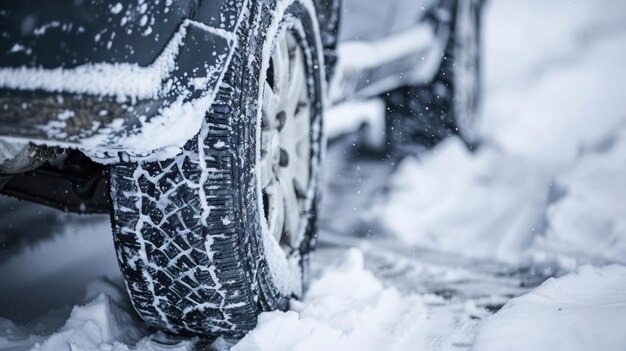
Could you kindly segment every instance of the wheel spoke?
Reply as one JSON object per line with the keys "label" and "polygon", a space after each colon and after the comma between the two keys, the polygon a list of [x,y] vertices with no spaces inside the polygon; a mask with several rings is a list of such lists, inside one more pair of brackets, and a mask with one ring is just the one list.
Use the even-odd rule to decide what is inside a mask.
{"label": "wheel spoke", "polygon": [[278,41],[278,43],[273,56],[274,66],[274,76],[275,82],[274,86],[279,96],[283,96],[287,93],[289,78],[289,56],[287,44],[285,40]]}
{"label": "wheel spoke", "polygon": [[288,89],[288,93],[286,96],[285,106],[287,111],[295,112],[298,105],[306,96],[306,90],[305,71],[302,54],[301,50],[295,50],[294,56],[292,60],[291,75]]}
{"label": "wheel spoke", "polygon": [[292,174],[298,190],[299,195],[305,195],[308,188],[310,177],[309,171],[310,167],[310,162],[309,158],[310,153],[307,146],[306,158],[300,157],[295,157],[290,165]]}
{"label": "wheel spoke", "polygon": [[280,242],[283,232],[285,221],[285,204],[282,190],[275,181],[271,186],[267,188],[268,192],[269,202],[268,228],[270,232],[270,235]]}
{"label": "wheel spoke", "polygon": [[294,186],[294,180],[287,171],[279,175],[279,182],[283,195],[285,210],[285,216],[284,220],[285,226],[285,231],[289,236],[290,245],[295,248],[297,239],[301,214],[300,207]]}
{"label": "wheel spoke", "polygon": [[298,116],[291,116],[287,120],[284,127],[281,131],[281,138],[290,149],[295,147],[295,143],[296,143],[304,139],[310,139],[310,123],[309,112],[307,108],[302,108]]}
{"label": "wheel spoke", "polygon": [[263,129],[266,130],[275,128],[276,116],[278,104],[278,99],[272,88],[266,81],[264,86],[263,101],[263,114],[262,112],[263,120]]}
{"label": "wheel spoke", "polygon": [[261,185],[262,189],[268,186],[274,177],[273,164],[275,153],[273,149],[271,139],[272,141],[272,131],[263,131],[262,134],[261,142],[263,145],[261,150],[260,171]]}

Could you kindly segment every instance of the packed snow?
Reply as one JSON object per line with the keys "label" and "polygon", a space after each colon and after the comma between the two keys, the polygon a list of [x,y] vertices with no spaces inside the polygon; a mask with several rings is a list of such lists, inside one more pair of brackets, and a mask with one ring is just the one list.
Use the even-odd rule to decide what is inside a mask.
{"label": "packed snow", "polygon": [[[231,349],[235,351],[254,350],[280,351],[297,350],[301,351],[310,350],[414,350],[426,348],[432,343],[431,332],[443,326],[449,327],[455,323],[471,323],[470,316],[465,316],[465,320],[456,320],[454,315],[448,311],[442,312],[429,308],[427,304],[446,304],[445,299],[435,295],[403,294],[393,287],[385,287],[379,279],[370,271],[365,269],[363,252],[357,249],[349,249],[336,265],[324,269],[320,277],[312,283],[303,302],[294,301],[289,312],[274,312],[262,314],[256,329],[250,333]],[[468,305],[470,309],[474,309],[481,314],[474,306]]]}
{"label": "packed snow", "polygon": [[[383,110],[380,101],[356,102],[333,111],[326,126],[331,137],[327,181],[330,214],[322,214],[319,252],[313,257],[312,281],[302,301],[292,301],[291,311],[263,313],[256,328],[240,341],[170,337],[145,327],[132,310],[117,269],[107,218],[71,216],[14,202],[0,204],[0,350],[228,350],[447,350],[623,350],[626,344],[626,174],[626,34],[626,3],[608,0],[590,2],[509,0],[489,2],[486,27],[486,92],[482,128],[485,142],[472,153],[456,137],[402,162],[373,160],[357,150],[359,135],[376,146],[382,128]],[[1,235],[21,230],[23,235],[16,244]]]}
{"label": "packed snow", "polygon": [[619,351],[626,347],[626,284],[626,267],[613,265],[601,268],[586,266],[559,279],[550,279],[532,292],[509,302],[495,315],[486,319],[481,325],[477,333],[473,350],[480,351],[520,350],[547,351],[559,350],[578,351],[594,350]]}

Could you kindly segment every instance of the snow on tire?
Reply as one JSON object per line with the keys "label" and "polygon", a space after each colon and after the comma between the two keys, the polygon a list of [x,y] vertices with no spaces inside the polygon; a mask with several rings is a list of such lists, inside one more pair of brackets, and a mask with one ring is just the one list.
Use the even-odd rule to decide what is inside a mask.
{"label": "snow on tire", "polygon": [[[154,326],[171,332],[240,337],[255,326],[258,314],[264,311],[288,308],[289,298],[300,296],[307,269],[308,254],[314,246],[319,167],[322,150],[321,122],[323,110],[322,86],[324,78],[321,44],[313,6],[307,1],[280,1],[270,9],[265,2],[253,2],[237,33],[239,42],[212,108],[207,112],[201,131],[185,145],[183,153],[172,159],[158,162],[126,163],[110,166],[110,176],[114,240],[118,258],[134,308],[145,321]],[[304,67],[305,101],[296,104],[294,108],[305,108],[310,122],[306,152],[297,151],[307,156],[307,184],[291,190],[298,200],[298,225],[293,225],[293,219],[283,221],[298,229],[299,241],[293,243],[294,230],[288,238],[274,238],[269,231],[268,206],[264,191],[261,164],[264,139],[263,120],[267,81],[276,85],[272,55],[284,40],[289,40],[291,47],[297,48]],[[282,159],[285,147],[278,150],[278,168],[290,163]],[[287,200],[283,200],[283,212],[288,215]],[[280,187],[291,194],[283,182]]]}

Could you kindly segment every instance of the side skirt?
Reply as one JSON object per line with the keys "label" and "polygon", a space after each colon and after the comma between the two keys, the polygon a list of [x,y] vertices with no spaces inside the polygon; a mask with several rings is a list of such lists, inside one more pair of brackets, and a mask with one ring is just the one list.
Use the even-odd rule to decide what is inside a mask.
{"label": "side skirt", "polygon": [[11,176],[0,176],[0,194],[5,195],[59,209],[66,211],[84,214],[103,213],[110,213],[110,205],[108,179],[106,175],[106,167],[93,162],[79,152],[71,151],[61,162],[53,164],[47,163],[35,170]]}

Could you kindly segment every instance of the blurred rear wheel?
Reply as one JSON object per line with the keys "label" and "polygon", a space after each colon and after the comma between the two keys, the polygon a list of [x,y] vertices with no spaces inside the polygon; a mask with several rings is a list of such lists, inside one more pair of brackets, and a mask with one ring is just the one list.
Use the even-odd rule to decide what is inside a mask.
{"label": "blurred rear wheel", "polygon": [[386,104],[386,132],[388,145],[393,148],[415,145],[433,146],[450,135],[459,135],[471,149],[479,141],[476,129],[481,95],[481,67],[480,63],[481,45],[480,14],[481,8],[480,1],[471,1],[457,0],[452,6],[453,17],[449,27],[451,32],[446,46],[442,62],[432,81],[424,85],[408,86],[399,88],[384,95],[383,98]]}

